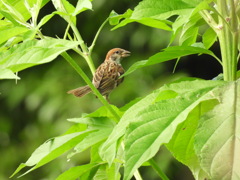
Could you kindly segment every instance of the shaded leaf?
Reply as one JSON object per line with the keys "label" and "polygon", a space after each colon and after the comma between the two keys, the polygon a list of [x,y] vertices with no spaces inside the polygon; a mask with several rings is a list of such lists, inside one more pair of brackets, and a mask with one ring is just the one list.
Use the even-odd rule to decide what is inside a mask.
{"label": "shaded leaf", "polygon": [[176,159],[189,167],[195,177],[195,179],[206,179],[208,178],[207,174],[203,171],[199,164],[198,158],[195,152],[194,147],[194,137],[198,126],[198,122],[201,116],[206,112],[212,109],[219,102],[216,100],[211,100],[200,103],[191,113],[190,113],[185,121],[178,126],[170,142],[166,145]]}

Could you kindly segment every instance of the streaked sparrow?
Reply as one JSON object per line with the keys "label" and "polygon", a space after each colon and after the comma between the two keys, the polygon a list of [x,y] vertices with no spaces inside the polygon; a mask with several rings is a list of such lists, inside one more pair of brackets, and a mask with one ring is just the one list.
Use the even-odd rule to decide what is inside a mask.
{"label": "streaked sparrow", "polygon": [[[108,101],[108,96],[113,89],[117,87],[120,83],[122,83],[124,79],[123,78],[119,78],[124,72],[124,70],[120,63],[121,59],[125,57],[130,56],[130,52],[126,50],[119,48],[114,48],[109,51],[106,56],[105,60],[97,69],[93,77],[92,83],[99,91]],[[93,91],[91,89],[88,85],[80,87],[79,88],[68,91],[69,94],[73,94],[77,97],[81,97]]]}

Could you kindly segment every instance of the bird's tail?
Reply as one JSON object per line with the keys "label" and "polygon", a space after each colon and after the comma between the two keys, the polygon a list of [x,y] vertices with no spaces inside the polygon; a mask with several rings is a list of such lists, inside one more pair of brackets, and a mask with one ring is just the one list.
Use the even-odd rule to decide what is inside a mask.
{"label": "bird's tail", "polygon": [[81,87],[71,90],[66,93],[71,94],[72,94],[76,96],[77,97],[81,97],[91,92],[91,88],[87,85],[82,87]]}

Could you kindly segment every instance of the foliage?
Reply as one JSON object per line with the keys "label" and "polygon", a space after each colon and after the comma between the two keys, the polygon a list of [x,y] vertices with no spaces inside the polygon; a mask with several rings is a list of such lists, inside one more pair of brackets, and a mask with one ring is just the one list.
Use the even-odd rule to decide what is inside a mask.
{"label": "foliage", "polygon": [[[38,168],[55,159],[67,151],[72,150],[67,157],[69,158],[90,148],[91,161],[87,164],[73,167],[59,175],[58,179],[75,179],[79,177],[83,179],[121,179],[120,168],[124,167],[124,179],[130,179],[133,175],[137,179],[142,179],[137,169],[147,163],[154,168],[162,179],[168,179],[153,159],[161,146],[165,145],[177,160],[189,167],[196,179],[239,179],[240,175],[239,166],[239,160],[240,116],[239,94],[240,82],[237,70],[239,56],[239,19],[240,5],[238,1],[230,0],[223,1],[219,0],[143,0],[132,10],[128,9],[125,13],[120,15],[113,11],[100,27],[88,48],[76,26],[77,15],[87,10],[92,10],[91,0],[78,0],[75,7],[66,0],[51,0],[56,10],[50,14],[43,17],[38,23],[37,19],[40,9],[49,1],[30,0],[14,2],[13,0],[1,0],[1,20],[0,75],[0,79],[18,79],[16,72],[41,64],[50,62],[60,55],[71,65],[91,88],[104,106],[92,113],[84,114],[80,117],[68,120],[74,124],[65,134],[48,140],[36,149],[26,163],[22,163],[11,176],[13,176],[25,167],[32,167],[22,175]],[[131,23],[136,22],[154,28],[171,31],[172,35],[168,47],[145,60],[139,61],[131,66],[124,76],[132,73],[138,69],[174,59],[193,54],[207,54],[213,57],[223,66],[223,80],[205,80],[194,78],[184,78],[165,85],[155,90],[144,97],[133,101],[121,108],[109,104],[92,84],[86,74],[66,51],[72,49],[86,61],[93,75],[95,68],[92,59],[92,52],[99,34],[106,22],[115,25],[113,30],[123,27]],[[43,35],[41,31],[42,26],[50,20],[55,15],[62,17],[68,24],[63,38],[51,38]],[[220,43],[221,58],[217,57],[210,49],[216,40]],[[172,46],[173,41],[178,41],[178,46]],[[203,31],[201,27],[207,27]]]}

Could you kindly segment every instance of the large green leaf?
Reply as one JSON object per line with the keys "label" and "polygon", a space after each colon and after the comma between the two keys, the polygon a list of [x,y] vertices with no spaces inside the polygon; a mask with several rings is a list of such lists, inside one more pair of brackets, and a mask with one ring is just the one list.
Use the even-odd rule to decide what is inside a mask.
{"label": "large green leaf", "polygon": [[88,135],[91,131],[82,131],[84,132],[80,132],[69,134],[51,139],[45,143],[40,146],[40,147],[36,149],[26,163],[22,163],[16,170],[12,175],[13,176],[26,166],[33,166],[33,167],[22,175],[22,176],[40,167],[56,158],[65,152],[72,148],[81,141],[84,137]]}
{"label": "large green leaf", "polygon": [[150,17],[156,19],[166,19],[169,17],[177,14],[178,15],[182,15],[191,13],[194,8],[202,1],[200,0],[189,1],[187,0],[144,0],[139,3],[139,4],[134,10],[134,11],[131,17],[133,19],[140,19],[146,17]]}
{"label": "large green leaf", "polygon": [[49,62],[55,59],[58,55],[67,50],[73,48],[77,46],[78,42],[69,41],[65,40],[55,39],[48,38],[50,39],[37,40],[27,41],[19,44],[4,52],[0,52],[0,70],[2,70],[7,69],[12,71],[13,72],[17,72],[30,67],[41,64]]}
{"label": "large green leaf", "polygon": [[92,164],[88,164],[80,166],[76,166],[71,168],[63,173],[59,176],[58,175],[57,180],[75,180],[81,176],[85,173],[96,167],[102,165],[99,163],[90,163]]}
{"label": "large green leaf", "polygon": [[16,26],[14,27],[9,28],[9,27],[4,30],[1,30],[0,33],[0,44],[8,40],[13,37],[24,33],[30,29],[27,29],[29,28]]}
{"label": "large green leaf", "polygon": [[240,137],[240,82],[239,80],[235,82],[231,82],[227,84],[223,87],[216,89],[213,93],[217,95],[219,99],[220,103],[212,110],[202,117],[200,121],[198,130],[195,139],[194,146],[195,144],[195,149],[199,158],[201,167],[210,175],[210,179],[222,179],[235,180],[240,178]]}
{"label": "large green leaf", "polygon": [[201,53],[210,55],[214,57],[216,57],[213,52],[204,48],[191,46],[171,46],[163,50],[163,52],[160,52],[152,56],[147,60],[145,60],[139,61],[133,64],[124,74],[124,76],[125,76],[140,68],[152,65],[159,63],[165,62],[166,61],[171,60],[185,56],[193,54],[199,54]]}
{"label": "large green leaf", "polygon": [[[12,13],[11,11],[12,14],[17,13],[21,14],[21,15],[24,19],[25,21],[29,19],[31,16],[29,12],[25,6],[25,0],[4,0],[2,1],[6,3],[11,6],[12,6],[12,11],[11,9]],[[34,5],[32,4],[36,4],[38,0],[27,0],[29,4]],[[0,1],[0,9],[5,9],[5,10],[7,9],[4,4]],[[42,2],[41,7],[42,7],[51,0],[42,0]],[[0,20],[3,16],[0,15]]]}
{"label": "large green leaf", "polygon": [[[118,24],[118,25],[113,28],[114,29],[124,26],[129,23],[136,22],[152,27],[161,29],[171,31],[171,28],[168,26],[171,25],[171,22],[165,20],[174,15],[180,15],[180,16],[188,14],[190,15],[195,9],[197,5],[202,1],[200,0],[191,1],[185,0],[176,0],[172,1],[166,0],[143,0],[135,7],[133,12],[128,11],[122,15],[118,16],[125,19]],[[191,16],[185,16],[187,19]]]}
{"label": "large green leaf", "polygon": [[[178,125],[186,120],[190,112],[202,102],[207,100],[216,99],[217,97],[212,95],[212,91],[216,86],[210,83],[209,85],[202,88],[200,84],[196,84],[196,88],[183,94],[179,95],[175,98],[159,101],[144,107],[136,116],[134,121],[131,122],[125,134],[125,164],[124,179],[129,180],[134,173],[143,163],[147,161],[155,155],[158,151],[161,145],[170,141]],[[189,85],[189,83],[186,83],[185,86]],[[204,84],[204,82],[200,82],[198,83]]]}
{"label": "large green leaf", "polygon": [[198,122],[201,116],[206,112],[212,109],[218,102],[217,100],[209,100],[199,104],[188,116],[186,120],[178,126],[170,142],[166,145],[176,159],[189,167],[195,177],[195,179],[204,179],[208,177],[207,175],[202,169],[199,164],[199,161],[194,149],[194,137],[198,126]]}
{"label": "large green leaf", "polygon": [[[117,149],[117,143],[119,138],[125,134],[126,128],[131,122],[138,121],[139,119],[138,114],[142,112],[150,106],[154,105],[155,101],[159,101],[174,98],[178,95],[180,94],[184,94],[190,92],[200,92],[204,89],[213,88],[223,83],[219,81],[211,81],[195,80],[193,81],[182,81],[173,83],[169,85],[166,85],[150,94],[129,108],[122,117],[120,121],[115,127],[107,140],[103,145],[100,150],[100,154],[103,159],[107,161],[111,164],[113,161],[115,157]],[[171,111],[169,114],[173,113]]]}

